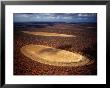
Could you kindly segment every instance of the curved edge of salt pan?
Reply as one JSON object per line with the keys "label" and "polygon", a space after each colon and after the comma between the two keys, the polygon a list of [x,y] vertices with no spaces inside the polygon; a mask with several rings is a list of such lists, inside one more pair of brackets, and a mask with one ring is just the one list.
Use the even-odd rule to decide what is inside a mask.
{"label": "curved edge of salt pan", "polygon": [[[32,44],[24,46],[21,48],[22,55],[23,54],[27,57],[35,61],[45,64],[57,66],[81,66],[90,64],[94,62],[94,61],[89,59],[84,56],[80,55],[81,54],[71,52],[64,50],[54,48],[41,45],[35,45]],[[71,56],[72,55],[74,56]]]}

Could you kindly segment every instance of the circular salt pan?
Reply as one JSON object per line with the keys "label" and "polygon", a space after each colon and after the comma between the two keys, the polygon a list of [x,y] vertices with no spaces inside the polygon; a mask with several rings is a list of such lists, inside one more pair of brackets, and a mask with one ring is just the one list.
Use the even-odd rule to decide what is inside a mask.
{"label": "circular salt pan", "polygon": [[27,31],[23,31],[21,32],[29,34],[34,35],[46,36],[50,36],[63,37],[76,37],[74,35],[70,35],[64,34],[55,33],[43,32],[33,32]]}
{"label": "circular salt pan", "polygon": [[54,48],[41,45],[35,45],[32,44],[24,46],[21,48],[21,52],[27,57],[33,60],[37,61],[41,63],[52,65],[59,66],[81,66],[86,64],[90,64],[91,61],[84,56],[80,55],[81,54],[71,52],[64,50]]}

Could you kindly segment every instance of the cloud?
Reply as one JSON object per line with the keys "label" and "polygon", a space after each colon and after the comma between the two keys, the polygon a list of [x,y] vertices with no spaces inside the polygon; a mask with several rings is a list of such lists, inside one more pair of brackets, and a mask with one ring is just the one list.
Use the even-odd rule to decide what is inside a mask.
{"label": "cloud", "polygon": [[82,20],[86,21],[84,20],[89,20],[90,17],[90,20],[94,20],[92,19],[96,20],[97,14],[95,13],[15,13],[14,16],[14,21],[17,22],[24,22],[37,21],[35,22],[40,21],[46,22],[47,21],[53,21],[53,22],[57,21],[61,22],[65,22],[70,21],[68,22],[82,21],[80,20],[84,21]]}
{"label": "cloud", "polygon": [[88,16],[88,14],[84,14],[80,13],[80,14],[77,15],[79,16]]}
{"label": "cloud", "polygon": [[96,16],[96,13],[79,13],[78,16],[85,17],[91,17]]}
{"label": "cloud", "polygon": [[68,19],[68,20],[73,18],[71,17],[63,17],[63,19]]}
{"label": "cloud", "polygon": [[20,13],[13,15],[16,17],[29,17],[29,15],[27,14],[18,14]]}

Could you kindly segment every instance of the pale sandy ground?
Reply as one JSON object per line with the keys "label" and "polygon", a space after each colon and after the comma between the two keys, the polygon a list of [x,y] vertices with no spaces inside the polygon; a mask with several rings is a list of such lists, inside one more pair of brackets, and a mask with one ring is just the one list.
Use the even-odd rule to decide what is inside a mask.
{"label": "pale sandy ground", "polygon": [[47,36],[51,36],[64,37],[77,37],[73,35],[61,34],[55,33],[43,32],[31,32],[27,31],[23,31],[21,32],[29,34],[34,35]]}
{"label": "pale sandy ground", "polygon": [[37,61],[41,63],[46,64],[58,66],[78,66],[87,65],[92,63],[95,61],[88,59],[88,58],[77,53],[70,52],[65,50],[58,49],[46,46],[40,45],[35,45],[31,44],[29,45],[24,46],[21,48],[21,52],[27,57],[35,61]]}

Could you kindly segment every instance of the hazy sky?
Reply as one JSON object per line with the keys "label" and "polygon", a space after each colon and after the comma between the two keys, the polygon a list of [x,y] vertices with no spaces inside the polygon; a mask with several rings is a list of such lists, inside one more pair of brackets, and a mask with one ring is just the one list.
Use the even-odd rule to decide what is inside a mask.
{"label": "hazy sky", "polygon": [[14,18],[14,22],[97,22],[97,14],[95,13],[14,13],[14,17],[12,18]]}

